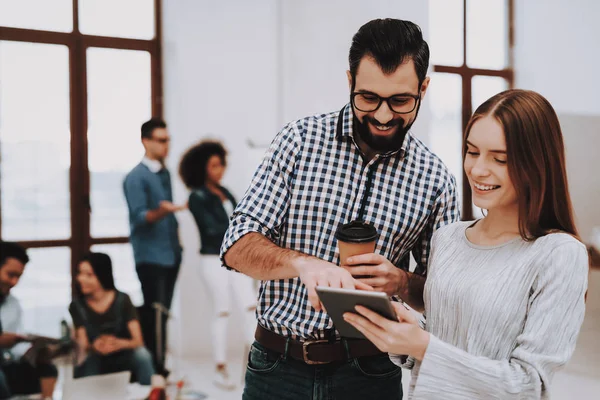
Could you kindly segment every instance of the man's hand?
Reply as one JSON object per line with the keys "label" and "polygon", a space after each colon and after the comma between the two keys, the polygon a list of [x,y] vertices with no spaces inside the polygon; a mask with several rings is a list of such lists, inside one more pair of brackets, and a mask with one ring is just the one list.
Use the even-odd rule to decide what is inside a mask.
{"label": "man's hand", "polygon": [[1,345],[0,347],[5,348],[11,348],[17,344],[26,341],[26,337],[22,335],[14,333],[12,333],[6,332],[8,333],[4,333],[0,334],[0,341]]}
{"label": "man's hand", "polygon": [[389,296],[396,295],[406,290],[408,283],[408,276],[406,272],[394,265],[383,256],[374,253],[352,256],[347,259],[347,265],[341,266],[354,277],[359,277],[358,280],[362,283],[371,286],[375,291],[384,292]]}
{"label": "man's hand", "polygon": [[297,267],[298,275],[300,279],[305,286],[308,294],[308,298],[310,302],[316,310],[322,310],[323,307],[315,289],[318,286],[337,288],[369,290],[374,290],[369,285],[361,282],[353,278],[351,274],[346,270],[326,261],[311,257],[307,257],[297,261],[299,264]]}
{"label": "man's hand", "polygon": [[170,213],[174,213],[182,210],[187,208],[187,203],[186,203],[182,205],[176,205],[173,203],[169,201],[161,201],[159,204],[159,209],[165,212]]}

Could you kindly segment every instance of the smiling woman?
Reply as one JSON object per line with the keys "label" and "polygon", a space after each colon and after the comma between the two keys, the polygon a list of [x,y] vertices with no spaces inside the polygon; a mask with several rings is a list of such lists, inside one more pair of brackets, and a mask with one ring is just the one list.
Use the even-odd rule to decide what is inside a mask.
{"label": "smiling woman", "polygon": [[411,399],[462,399],[466,398],[541,399],[549,398],[552,377],[572,356],[585,312],[584,297],[587,288],[588,260],[585,246],[578,240],[573,218],[567,182],[562,133],[556,114],[548,101],[533,91],[509,90],[492,97],[480,106],[470,120],[465,133],[466,153],[464,168],[473,192],[475,204],[488,210],[487,217],[476,221],[460,222],[442,227],[433,234],[432,251],[424,293],[426,329],[421,329],[413,316],[397,306],[398,322],[393,322],[365,309],[357,308],[358,315],[348,314],[345,318],[383,351],[398,354],[408,354],[416,359],[411,385]]}
{"label": "smiling woman", "polygon": [[510,207],[517,203],[517,195],[510,178],[507,166],[506,144],[502,127],[494,117],[487,116],[480,119],[472,125],[466,144],[467,150],[465,155],[464,168],[470,183],[473,196],[473,201],[475,205],[483,209],[489,209],[498,208],[503,206]]}

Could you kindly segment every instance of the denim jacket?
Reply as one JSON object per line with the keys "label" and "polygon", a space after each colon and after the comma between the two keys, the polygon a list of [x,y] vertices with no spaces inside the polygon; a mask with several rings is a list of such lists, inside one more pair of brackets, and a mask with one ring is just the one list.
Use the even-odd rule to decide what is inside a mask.
{"label": "denim jacket", "polygon": [[[201,245],[200,254],[217,255],[219,254],[222,241],[229,224],[229,218],[221,200],[218,196],[204,186],[191,192],[189,198],[189,209],[195,220],[199,230]],[[229,191],[223,187],[219,187],[235,208],[237,203],[235,199]]]}

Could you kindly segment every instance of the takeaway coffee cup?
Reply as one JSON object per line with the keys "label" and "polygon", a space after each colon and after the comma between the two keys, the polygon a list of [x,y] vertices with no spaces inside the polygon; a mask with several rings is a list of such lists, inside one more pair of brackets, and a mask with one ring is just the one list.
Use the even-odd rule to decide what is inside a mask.
{"label": "takeaway coffee cup", "polygon": [[345,265],[348,257],[361,254],[373,253],[375,249],[378,233],[375,227],[371,224],[360,221],[354,221],[341,225],[336,232],[335,237],[337,239],[340,256],[340,264]]}

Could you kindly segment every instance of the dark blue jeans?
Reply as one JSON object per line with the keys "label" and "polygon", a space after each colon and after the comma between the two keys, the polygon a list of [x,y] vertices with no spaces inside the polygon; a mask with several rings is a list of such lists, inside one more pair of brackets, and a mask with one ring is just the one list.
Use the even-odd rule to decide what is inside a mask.
{"label": "dark blue jeans", "polygon": [[152,354],[144,347],[139,347],[133,350],[127,350],[105,356],[102,356],[95,353],[89,353],[83,364],[74,368],[74,378],[78,378],[125,371],[131,371],[134,376],[141,385],[151,385],[151,377],[155,372],[153,365]]}
{"label": "dark blue jeans", "polygon": [[308,365],[301,361],[268,350],[255,341],[249,353],[243,400],[268,400],[272,399],[291,400],[327,400],[331,399],[356,400],[372,399],[401,400],[403,396],[402,387],[402,375],[401,368],[392,363],[386,354],[349,360],[345,362],[317,365]]}

